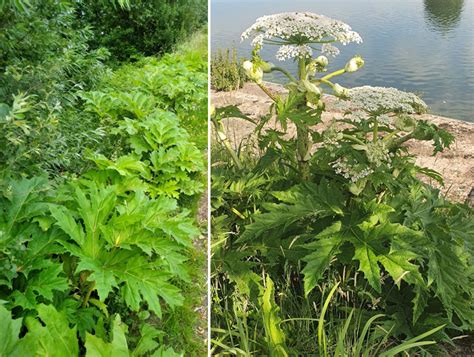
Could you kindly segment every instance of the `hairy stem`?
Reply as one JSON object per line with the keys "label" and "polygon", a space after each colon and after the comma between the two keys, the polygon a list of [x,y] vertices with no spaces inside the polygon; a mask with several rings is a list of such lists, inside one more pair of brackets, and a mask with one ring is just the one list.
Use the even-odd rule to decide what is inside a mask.
{"label": "hairy stem", "polygon": [[406,135],[395,139],[390,142],[388,146],[389,148],[389,150],[394,150],[401,146],[403,143],[413,138],[414,138],[414,132],[412,132]]}
{"label": "hairy stem", "polygon": [[305,80],[307,79],[306,66],[306,59],[304,58],[300,58],[298,62],[299,70],[299,74],[300,80]]}
{"label": "hairy stem", "polygon": [[374,117],[373,120],[373,142],[376,143],[378,139],[378,122],[376,117]]}
{"label": "hairy stem", "polygon": [[277,98],[268,88],[261,83],[257,83],[257,84],[262,90],[263,91],[275,102],[277,102],[278,99]]}
{"label": "hairy stem", "polygon": [[345,134],[343,134],[343,138],[347,139],[348,140],[352,141],[361,145],[365,145],[365,143],[361,140],[353,136]]}
{"label": "hairy stem", "polygon": [[298,164],[302,180],[305,181],[309,180],[310,176],[309,159],[309,155],[311,146],[311,142],[309,137],[309,133],[307,128],[302,126],[297,126],[297,154]]}
{"label": "hairy stem", "polygon": [[[309,132],[308,128],[306,124],[298,124],[296,130],[297,128],[297,135],[296,139],[297,149],[297,156],[298,164],[302,180],[304,181],[308,181],[310,177],[310,172],[309,161],[310,151],[312,144],[310,139]],[[305,58],[300,58],[298,62],[299,68],[299,74],[300,80],[307,80],[306,66],[306,62]],[[301,110],[305,110],[303,104]]]}

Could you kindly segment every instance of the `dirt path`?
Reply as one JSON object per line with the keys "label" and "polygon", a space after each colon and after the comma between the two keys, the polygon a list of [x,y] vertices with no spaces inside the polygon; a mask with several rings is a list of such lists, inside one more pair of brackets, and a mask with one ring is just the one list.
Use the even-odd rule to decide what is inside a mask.
{"label": "dirt path", "polygon": [[196,216],[197,223],[201,229],[201,235],[194,240],[194,246],[196,250],[205,256],[204,260],[205,262],[202,267],[201,279],[198,284],[200,291],[202,292],[200,302],[194,309],[199,315],[199,319],[195,328],[196,335],[203,341],[203,344],[207,346],[208,340],[208,297],[207,293],[208,289],[208,282],[207,278],[208,274],[207,258],[208,244],[208,191],[206,187],[199,201]]}
{"label": "dirt path", "polygon": [[[409,151],[417,157],[416,161],[417,165],[433,169],[441,173],[445,181],[444,187],[440,187],[441,191],[451,199],[462,202],[466,201],[474,187],[474,124],[457,120],[429,114],[425,114],[417,117],[435,123],[453,134],[457,140],[449,149],[432,157],[432,149],[430,143],[409,141],[407,144]],[[267,113],[272,102],[254,83],[247,83],[242,89],[230,92],[212,92],[212,102],[217,107],[232,105],[238,106],[243,113],[253,118],[257,118]],[[250,138],[254,128],[253,123],[237,118],[232,118],[225,121],[228,136],[234,143],[238,144],[244,139]],[[343,115],[334,108],[334,97],[326,96],[325,99],[327,111],[322,116],[323,123],[318,125],[322,129],[327,122],[335,117]],[[269,88],[275,92],[284,93],[285,89],[279,85],[268,83]],[[295,134],[295,127],[289,126],[287,135],[291,136]],[[437,182],[429,182],[435,186],[437,186]],[[272,122],[271,126],[277,125]]]}

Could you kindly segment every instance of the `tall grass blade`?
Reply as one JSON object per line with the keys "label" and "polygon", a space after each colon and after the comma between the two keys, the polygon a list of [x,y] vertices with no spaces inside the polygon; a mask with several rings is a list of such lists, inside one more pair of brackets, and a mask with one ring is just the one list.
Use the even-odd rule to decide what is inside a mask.
{"label": "tall grass blade", "polygon": [[326,299],[323,306],[318,324],[318,346],[320,357],[321,355],[321,351],[323,351],[323,356],[327,357],[327,347],[326,336],[324,332],[325,315],[333,295],[338,287],[340,283],[339,281],[332,289]]}

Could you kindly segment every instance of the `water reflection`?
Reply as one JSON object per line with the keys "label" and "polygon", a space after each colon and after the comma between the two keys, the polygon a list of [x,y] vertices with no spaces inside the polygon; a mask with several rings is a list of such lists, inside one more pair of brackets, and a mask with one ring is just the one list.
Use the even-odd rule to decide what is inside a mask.
{"label": "water reflection", "polygon": [[438,32],[445,34],[451,32],[458,24],[460,20],[464,5],[464,0],[424,0],[425,17],[429,27]]}

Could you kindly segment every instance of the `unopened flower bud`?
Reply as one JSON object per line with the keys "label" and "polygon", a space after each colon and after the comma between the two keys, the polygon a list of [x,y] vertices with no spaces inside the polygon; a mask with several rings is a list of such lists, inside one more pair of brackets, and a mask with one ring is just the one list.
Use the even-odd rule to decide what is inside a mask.
{"label": "unopened flower bud", "polygon": [[316,64],[317,64],[322,67],[326,67],[327,66],[329,62],[327,57],[322,55],[320,56],[318,56],[315,60]]}
{"label": "unopened flower bud", "polygon": [[364,60],[359,56],[354,56],[345,66],[345,71],[351,73],[351,72],[355,72],[361,68],[362,68],[364,64]]}
{"label": "unopened flower bud", "polygon": [[314,58],[311,62],[310,61],[306,67],[306,71],[309,76],[314,76],[318,70],[321,71],[325,71],[324,66],[325,68],[328,64],[328,60],[326,56],[318,56],[315,60]]}
{"label": "unopened flower bud", "polygon": [[342,85],[336,84],[335,84],[333,88],[334,91],[336,96],[341,97],[348,97],[349,93],[349,91],[347,88],[340,86]]}
{"label": "unopened flower bud", "polygon": [[248,78],[254,81],[258,84],[262,84],[263,75],[263,71],[261,67],[258,67],[250,61],[244,61],[242,65]]}
{"label": "unopened flower bud", "polygon": [[245,60],[247,61],[244,61],[242,65],[243,69],[247,72],[247,71],[251,71],[253,68],[253,63],[251,61]]}

